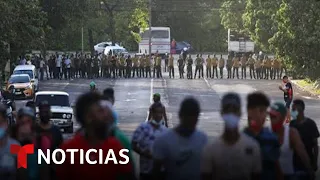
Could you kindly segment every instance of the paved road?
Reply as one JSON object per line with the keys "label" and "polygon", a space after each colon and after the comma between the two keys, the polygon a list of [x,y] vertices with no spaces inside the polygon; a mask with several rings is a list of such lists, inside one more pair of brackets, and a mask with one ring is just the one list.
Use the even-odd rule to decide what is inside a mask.
{"label": "paved road", "polygon": [[[168,73],[163,73],[163,79],[156,79],[144,78],[108,80],[109,79],[99,79],[95,80],[100,90],[109,87],[115,87],[116,102],[115,107],[119,113],[120,118],[119,123],[120,128],[129,136],[140,123],[146,120],[148,108],[152,100],[150,96],[155,92],[160,93],[162,97],[162,102],[166,105],[171,127],[178,123],[177,113],[179,105],[183,98],[190,95],[194,96],[200,101],[202,111],[198,127],[207,133],[210,137],[214,137],[220,134],[223,128],[223,123],[219,115],[220,99],[225,92],[234,91],[240,94],[243,101],[243,107],[246,106],[245,98],[248,93],[255,91],[263,91],[270,96],[271,101],[283,101],[283,94],[278,90],[278,85],[282,82],[275,80],[251,80],[233,79],[229,80],[223,79],[196,79],[192,80],[182,79],[178,79],[178,70],[175,66],[176,79],[170,79]],[[71,81],[59,80],[52,80],[41,82],[40,90],[61,90],[69,93],[71,101],[75,102],[77,97],[82,93],[87,91],[91,80],[83,79],[76,79]],[[320,128],[320,111],[318,110],[320,106],[320,100],[309,96],[308,94],[295,89],[295,97],[304,99],[306,103],[306,115],[314,119]],[[246,117],[245,108],[243,110],[243,114],[241,122],[241,129],[246,125]],[[17,103],[19,107],[27,101],[21,101]],[[70,134],[64,136],[69,139]],[[80,127],[76,123],[76,128]],[[226,69],[223,74],[226,75]]]}

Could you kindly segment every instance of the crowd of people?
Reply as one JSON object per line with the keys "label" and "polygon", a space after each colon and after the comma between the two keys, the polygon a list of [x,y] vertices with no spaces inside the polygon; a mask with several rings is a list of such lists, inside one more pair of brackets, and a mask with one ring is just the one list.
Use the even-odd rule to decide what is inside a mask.
{"label": "crowd of people", "polygon": [[162,78],[162,72],[169,72],[169,78],[175,78],[174,66],[177,66],[179,71],[179,77],[183,79],[186,70],[188,79],[204,78],[204,70],[205,68],[207,78],[224,78],[224,69],[227,69],[227,79],[240,78],[239,73],[239,68],[241,71],[241,79],[247,79],[247,69],[251,79],[280,79],[283,73],[287,74],[286,64],[276,58],[272,59],[261,53],[256,55],[252,54],[242,54],[228,55],[226,61],[221,54],[219,59],[216,55],[204,57],[200,54],[194,59],[186,54],[181,54],[178,59],[174,58],[173,54],[162,56],[156,54],[151,57],[144,54],[137,54],[133,56],[121,54],[112,56],[101,54],[94,55],[78,53],[69,55],[60,55],[57,53],[50,56],[49,59],[43,58],[39,55],[28,56],[19,58],[18,64],[22,65],[27,64],[32,64],[36,66],[40,75],[40,80],[44,79],[45,75],[49,79],[100,78],[100,77],[109,78],[149,78],[153,77]]}
{"label": "crowd of people", "polygon": [[[7,118],[6,108],[0,105],[0,180],[24,179],[33,180],[38,179],[42,180],[53,179],[61,180],[80,179],[130,179],[151,180],[155,179],[194,180],[200,179],[207,180],[255,180],[259,179],[272,180],[315,179],[315,172],[317,168],[319,131],[314,121],[304,114],[305,106],[303,100],[297,99],[293,101],[291,111],[292,119],[289,125],[285,123],[288,109],[284,103],[275,103],[270,105],[270,101],[266,95],[260,92],[251,93],[247,97],[247,127],[243,130],[238,129],[243,104],[238,94],[234,93],[228,93],[222,97],[220,112],[224,127],[222,134],[212,139],[203,132],[197,129],[201,108],[199,103],[194,97],[187,97],[181,103],[178,114],[179,122],[176,127],[168,128],[165,110],[158,93],[154,97],[154,102],[149,109],[150,113],[149,121],[141,123],[133,133],[131,142],[117,126],[118,115],[113,107],[115,100],[113,89],[109,88],[101,93],[94,91],[83,94],[77,100],[75,108],[75,117],[81,126],[71,139],[64,140],[59,128],[50,123],[50,105],[46,101],[39,103],[39,117],[35,113],[36,105],[31,101],[18,110],[16,125],[9,127]],[[70,153],[66,156],[67,161],[60,165],[48,164],[37,164],[37,154],[28,155],[28,169],[17,169],[16,162],[16,155],[10,153],[11,144],[34,144],[36,149],[88,149],[93,148],[105,151],[112,149],[117,153],[122,148],[129,149],[129,155],[130,163],[124,165],[112,163],[92,165],[86,164],[80,165],[80,159],[76,158],[74,164],[70,164]],[[271,121],[271,127],[265,127],[265,122],[268,115]],[[135,162],[133,151],[140,155],[139,162]],[[136,176],[136,163],[139,164],[139,172]],[[36,122],[37,117],[41,120]]]}

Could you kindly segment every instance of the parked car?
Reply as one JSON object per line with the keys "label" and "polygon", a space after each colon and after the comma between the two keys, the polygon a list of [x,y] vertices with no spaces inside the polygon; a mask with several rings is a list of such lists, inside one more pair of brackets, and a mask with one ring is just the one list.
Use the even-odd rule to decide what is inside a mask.
{"label": "parked car", "polygon": [[[98,43],[98,44],[94,46],[94,50],[99,54],[104,52],[105,48],[108,46],[112,46],[112,42],[100,42],[102,43]],[[117,43],[115,43],[115,47],[116,46],[122,47]]]}
{"label": "parked car", "polygon": [[180,54],[183,49],[186,48],[188,49],[188,53],[189,52],[193,50],[192,46],[187,42],[185,41],[179,41],[181,42],[176,42],[176,54]]}
{"label": "parked car", "polygon": [[51,118],[51,122],[60,128],[64,130],[64,132],[69,133],[73,133],[74,129],[73,124],[74,115],[73,110],[69,101],[69,94],[65,92],[59,91],[40,91],[35,94],[35,96],[34,101],[37,107],[36,109],[37,117],[38,119],[39,117],[39,104],[44,101],[47,101],[51,107],[51,113],[52,117]]}

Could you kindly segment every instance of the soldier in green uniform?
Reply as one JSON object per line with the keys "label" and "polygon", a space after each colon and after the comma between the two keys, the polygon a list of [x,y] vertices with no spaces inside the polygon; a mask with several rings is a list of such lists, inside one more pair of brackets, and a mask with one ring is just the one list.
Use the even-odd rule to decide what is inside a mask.
{"label": "soldier in green uniform", "polygon": [[145,58],[145,67],[146,77],[148,77],[148,73],[150,78],[151,78],[151,64],[150,55],[146,55],[148,56]]}
{"label": "soldier in green uniform", "polygon": [[200,65],[200,69],[202,78],[204,78],[204,57],[203,59],[202,54],[200,54],[200,58],[201,60]]}
{"label": "soldier in green uniform", "polygon": [[129,55],[126,60],[126,78],[131,78],[131,74],[133,62],[131,56]]}
{"label": "soldier in green uniform", "polygon": [[246,76],[247,64],[247,58],[244,53],[241,58],[241,76],[242,80],[244,77],[246,80]]}
{"label": "soldier in green uniform", "polygon": [[132,71],[133,71],[132,77],[134,78],[136,74],[137,78],[139,75],[139,59],[137,55],[136,54],[133,58],[133,67]]}
{"label": "soldier in green uniform", "polygon": [[253,79],[253,78],[256,79],[255,71],[254,67],[255,61],[253,57],[253,55],[250,55],[248,60],[247,63],[247,64],[249,67],[250,78]]}
{"label": "soldier in green uniform", "polygon": [[142,57],[140,57],[139,62],[139,66],[140,72],[139,73],[139,77],[145,77],[145,72],[144,74],[145,70],[145,61],[146,63],[145,58],[146,58],[145,55],[144,53]]}
{"label": "soldier in green uniform", "polygon": [[192,75],[193,75],[192,71],[193,59],[192,60],[191,55],[189,55],[189,57],[187,59],[187,79],[192,79]]}
{"label": "soldier in green uniform", "polygon": [[184,60],[182,56],[183,55],[180,55],[178,61],[177,62],[179,71],[180,79],[184,79]]}
{"label": "soldier in green uniform", "polygon": [[162,59],[160,55],[159,54],[156,58],[156,66],[157,74],[157,78],[162,78],[162,72],[161,63]]}
{"label": "soldier in green uniform", "polygon": [[198,53],[195,61],[196,65],[194,77],[195,80],[196,78],[197,72],[199,75],[198,76],[200,80],[201,66],[202,64],[201,63],[202,59],[200,57]]}
{"label": "soldier in green uniform", "polygon": [[218,69],[217,71],[218,67],[217,69],[218,65],[218,60],[216,56],[216,54],[214,54],[214,56],[211,61],[213,71],[212,74],[212,78],[214,78],[215,74],[217,79],[218,77]]}
{"label": "soldier in green uniform", "polygon": [[209,54],[206,60],[206,76],[207,78],[211,78],[212,77],[211,72],[212,58],[211,60],[210,56]]}
{"label": "soldier in green uniform", "polygon": [[227,68],[227,78],[230,79],[232,78],[232,59],[231,55],[228,55],[228,58],[226,66]]}
{"label": "soldier in green uniform", "polygon": [[225,65],[225,61],[223,57],[222,58],[222,54],[221,54],[218,65],[219,65],[220,77],[221,80],[223,77],[223,69]]}
{"label": "soldier in green uniform", "polygon": [[235,77],[235,73],[237,77],[238,80],[239,78],[239,73],[238,69],[239,71],[240,62],[240,58],[238,54],[233,58],[233,63],[232,61],[233,67],[233,78],[232,76],[233,80]]}
{"label": "soldier in green uniform", "polygon": [[158,54],[157,54],[153,56],[151,54],[153,61],[153,77],[154,79],[156,74],[157,68],[157,58]]}

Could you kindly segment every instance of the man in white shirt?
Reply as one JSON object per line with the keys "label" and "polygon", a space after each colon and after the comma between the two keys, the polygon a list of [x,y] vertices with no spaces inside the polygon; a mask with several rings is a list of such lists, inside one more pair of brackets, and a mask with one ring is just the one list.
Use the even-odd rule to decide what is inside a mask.
{"label": "man in white shirt", "polygon": [[61,74],[61,68],[62,58],[60,54],[59,56],[56,60],[56,77],[59,77],[57,78],[62,79]]}

